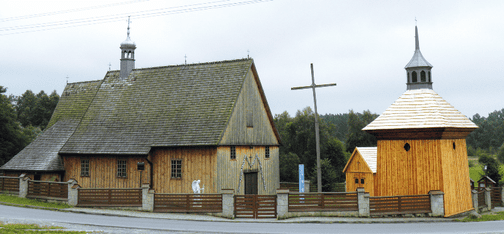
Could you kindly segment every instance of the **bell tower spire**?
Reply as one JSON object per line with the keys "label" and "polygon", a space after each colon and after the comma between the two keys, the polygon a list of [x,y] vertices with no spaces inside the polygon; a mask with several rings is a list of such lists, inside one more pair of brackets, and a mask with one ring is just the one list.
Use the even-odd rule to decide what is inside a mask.
{"label": "bell tower spire", "polygon": [[426,60],[423,56],[420,50],[419,42],[418,29],[415,25],[415,51],[413,56],[409,63],[405,67],[407,74],[407,90],[416,89],[432,89],[432,85],[431,70],[433,66],[428,62]]}
{"label": "bell tower spire", "polygon": [[136,46],[135,42],[131,41],[130,36],[130,18],[128,15],[127,39],[121,43],[120,47],[121,51],[120,76],[122,78],[127,78],[131,72],[135,67],[135,61],[134,54],[136,47]]}

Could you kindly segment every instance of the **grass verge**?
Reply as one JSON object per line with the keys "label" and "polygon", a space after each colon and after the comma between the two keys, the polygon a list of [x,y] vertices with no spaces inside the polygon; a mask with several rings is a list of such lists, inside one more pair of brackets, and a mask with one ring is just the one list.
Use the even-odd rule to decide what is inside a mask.
{"label": "grass verge", "polygon": [[87,233],[83,231],[64,231],[62,227],[51,227],[41,226],[33,224],[4,224],[0,222],[0,233],[14,234],[15,233],[24,233],[28,234],[35,233]]}
{"label": "grass verge", "polygon": [[470,215],[464,218],[465,219],[462,219],[457,221],[466,222],[478,222],[489,221],[493,221],[504,220],[504,210],[503,212],[499,212],[488,214],[484,214],[480,217],[482,218],[477,218],[476,216]]}
{"label": "grass verge", "polygon": [[16,196],[3,194],[0,194],[0,202],[8,203],[17,205],[22,206],[32,206],[48,208],[54,208],[59,209],[70,208],[73,206],[66,205],[68,204],[58,203],[46,202],[38,200],[33,199],[21,198]]}

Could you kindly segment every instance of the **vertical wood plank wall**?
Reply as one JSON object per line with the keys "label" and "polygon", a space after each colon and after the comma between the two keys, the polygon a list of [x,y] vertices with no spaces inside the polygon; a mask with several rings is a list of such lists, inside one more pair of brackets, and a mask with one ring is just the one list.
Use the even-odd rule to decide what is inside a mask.
{"label": "vertical wood plank wall", "polygon": [[[145,169],[142,173],[142,183],[149,183],[150,172],[150,168],[145,158],[139,157],[115,157],[113,156],[91,157],[66,156],[63,157],[66,174],[65,175],[65,182],[72,178],[77,180],[79,185],[84,188],[140,188],[140,173],[137,169],[137,162],[145,162]],[[127,177],[123,178],[117,176],[117,163],[118,159],[122,159],[127,160],[127,170],[126,168]],[[89,159],[89,176],[81,176],[81,158]]]}
{"label": "vertical wood plank wall", "polygon": [[280,187],[279,162],[279,150],[278,146],[270,146],[270,159],[265,159],[265,146],[255,146],[252,148],[249,146],[236,146],[236,159],[230,159],[230,146],[223,146],[218,148],[217,152],[218,158],[218,165],[217,169],[218,173],[217,187],[220,189],[234,189],[236,194],[244,194],[244,175],[242,178],[240,189],[239,191],[238,189],[240,182],[241,168],[244,162],[244,157],[252,156],[251,164],[255,160],[255,156],[257,155],[262,165],[262,171],[266,186],[266,190],[264,190],[264,186],[258,161],[251,168],[246,160],[243,169],[246,170],[257,170],[258,176],[257,175],[258,194],[264,195],[276,194],[276,189]]}
{"label": "vertical wood plank wall", "polygon": [[[426,194],[432,190],[440,190],[445,193],[444,198],[445,216],[449,216],[467,211],[472,209],[472,200],[469,184],[469,173],[465,139],[427,139],[423,140],[378,140],[378,147],[377,171],[374,182],[375,184],[375,196],[388,196],[403,195]],[[407,143],[410,145],[410,150],[406,151],[403,146]],[[453,150],[453,142],[457,147]]]}
{"label": "vertical wood plank wall", "polygon": [[[445,216],[449,216],[468,211],[473,209],[472,200],[472,195],[470,185],[468,162],[467,154],[466,141],[465,139],[459,139],[455,140],[441,140],[441,147],[443,166],[444,195],[445,211]],[[453,149],[453,143],[455,143],[455,149]]]}
{"label": "vertical wood plank wall", "polygon": [[[346,191],[350,192],[354,192],[359,187],[363,187],[367,193],[369,191],[370,196],[374,196],[374,176],[372,172],[360,154],[356,150],[354,155],[351,159],[345,173],[346,179]],[[355,178],[359,179],[359,183],[355,184]],[[361,184],[361,179],[364,178],[364,184]]]}
{"label": "vertical wood plank wall", "polygon": [[[160,149],[155,151],[152,158],[154,169],[153,188],[156,193],[193,193],[192,186],[192,182],[195,180],[200,180],[200,187],[205,187],[204,193],[216,193],[221,191],[216,189],[216,181],[217,175],[216,166],[217,160],[215,147],[203,147],[199,148],[184,148]],[[181,179],[175,179],[171,178],[171,159],[182,159],[182,174]]]}
{"label": "vertical wood plank wall", "polygon": [[[439,145],[439,140],[379,140],[377,144],[378,145],[377,160],[377,171],[375,179],[375,196],[413,195],[416,194],[426,194],[431,190],[443,190],[443,182],[441,162],[441,157]],[[410,146],[410,150],[406,151],[404,147],[407,142]]]}
{"label": "vertical wood plank wall", "polygon": [[[246,78],[229,122],[221,140],[220,145],[278,145],[279,143],[276,137],[271,123],[267,115],[266,109],[262,101],[260,93],[252,72],[250,70]],[[252,127],[247,127],[247,118],[253,118]],[[250,113],[254,113],[251,116]]]}

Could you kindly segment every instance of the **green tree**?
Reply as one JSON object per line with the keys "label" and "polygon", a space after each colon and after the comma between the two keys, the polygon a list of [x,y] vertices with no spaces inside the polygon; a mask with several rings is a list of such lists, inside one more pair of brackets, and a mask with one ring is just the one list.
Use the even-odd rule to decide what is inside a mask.
{"label": "green tree", "polygon": [[328,114],[319,116],[327,123],[335,126],[335,131],[331,131],[331,135],[337,137],[340,141],[345,142],[346,142],[346,138],[348,133],[349,128],[348,123],[349,116],[348,112],[343,114]]}
{"label": "green tree", "polygon": [[16,120],[16,115],[15,110],[12,104],[10,99],[5,95],[6,90],[7,89],[0,85],[0,152],[0,165],[4,164],[9,160],[23,148],[27,145],[27,138],[23,134],[20,125]]}
{"label": "green tree", "polygon": [[[314,123],[315,113],[308,107],[301,111],[297,111],[296,115],[293,119],[287,112],[275,116],[274,121],[281,137],[282,143],[280,147],[280,169],[282,181],[297,181],[298,176],[297,171],[298,164],[305,164],[306,178],[311,178],[314,169],[316,173],[316,151]],[[344,181],[344,176],[342,172],[343,167],[346,165],[346,161],[349,156],[346,152],[343,143],[330,133],[335,131],[335,125],[326,123],[324,119],[320,119],[319,127],[320,137],[321,161],[325,159],[333,165],[326,168],[330,173],[322,172],[323,181],[340,182]],[[324,178],[329,175],[331,179]],[[333,172],[336,176],[331,176]]]}
{"label": "green tree", "polygon": [[486,155],[483,156],[479,158],[479,163],[483,165],[484,167],[484,175],[488,176],[489,177],[496,182],[499,183],[500,179],[501,181],[501,176],[499,172],[499,164],[497,161],[497,160],[490,156]]}
{"label": "green tree", "polygon": [[25,127],[32,126],[40,128],[42,131],[46,127],[59,100],[59,95],[54,91],[48,96],[44,91],[40,91],[36,96],[31,90],[27,90],[24,94],[19,97],[15,98],[17,117],[18,120],[24,128]]}
{"label": "green tree", "polygon": [[[337,173],[339,172],[334,169],[334,163],[328,158],[323,158],[325,159],[321,159],[321,163],[322,183],[322,192],[332,192],[334,187],[335,183],[340,182],[338,179],[339,178],[341,173]],[[313,168],[309,176],[311,183],[313,183],[317,184],[317,168]]]}
{"label": "green tree", "polygon": [[298,166],[300,163],[299,157],[294,153],[290,152],[286,153],[288,154],[280,154],[280,180],[283,182],[297,182],[298,180]]}
{"label": "green tree", "polygon": [[502,163],[504,163],[504,142],[499,149],[497,155],[497,159]]}
{"label": "green tree", "polygon": [[364,114],[356,113],[351,109],[349,113],[348,124],[349,127],[346,144],[346,148],[349,153],[352,153],[357,146],[364,147],[372,146],[376,146],[377,142],[376,138],[373,135],[361,130],[379,116],[376,114],[372,114],[369,110],[362,112]]}

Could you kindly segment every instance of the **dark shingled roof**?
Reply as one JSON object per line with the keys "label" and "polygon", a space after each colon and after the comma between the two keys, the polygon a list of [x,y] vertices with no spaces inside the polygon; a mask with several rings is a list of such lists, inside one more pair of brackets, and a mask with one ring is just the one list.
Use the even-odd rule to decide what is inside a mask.
{"label": "dark shingled roof", "polygon": [[138,69],[133,70],[127,79],[121,79],[118,71],[108,71],[93,101],[75,132],[68,140],[61,150],[60,154],[147,154],[153,146],[177,146],[218,145],[230,117],[247,74],[252,69],[253,59],[241,59],[237,60],[219,62]]}
{"label": "dark shingled roof", "polygon": [[54,113],[46,130],[40,134],[37,138],[9,161],[0,168],[0,170],[49,171],[65,171],[61,159],[58,154],[61,148],[75,130],[97,91],[102,81],[92,81],[86,82],[67,84],[66,88],[59,101]]}

